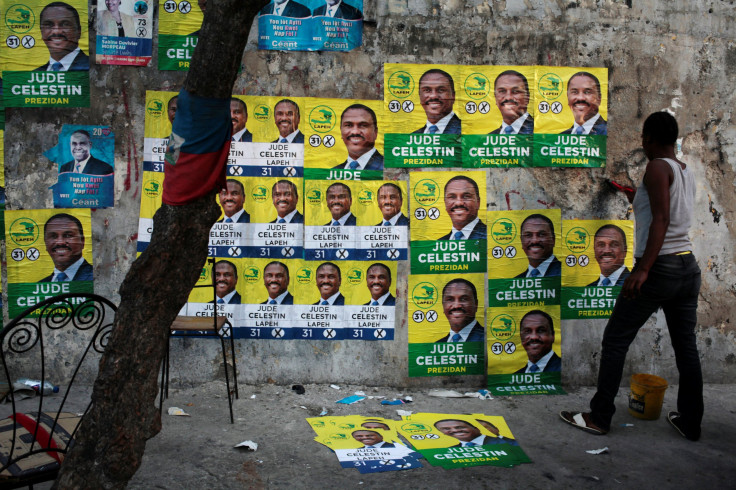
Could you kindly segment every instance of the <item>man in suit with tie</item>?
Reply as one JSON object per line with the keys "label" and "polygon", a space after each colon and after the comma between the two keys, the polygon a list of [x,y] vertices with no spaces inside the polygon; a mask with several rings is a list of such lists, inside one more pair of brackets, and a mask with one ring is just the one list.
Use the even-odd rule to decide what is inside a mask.
{"label": "man in suit with tie", "polygon": [[581,71],[576,73],[569,79],[567,91],[568,104],[574,115],[574,123],[572,127],[562,132],[561,134],[574,134],[607,135],[607,123],[602,117],[599,112],[602,96],[600,82],[596,76],[588,72]]}
{"label": "man in suit with tie", "polygon": [[298,18],[306,18],[312,16],[309,8],[293,0],[274,0],[261,9],[260,15],[264,15],[273,14],[285,17]]}
{"label": "man in suit with tie", "polygon": [[367,286],[371,296],[371,300],[364,305],[379,306],[395,306],[395,298],[390,292],[390,287],[392,282],[391,271],[385,264],[379,263],[374,263],[366,270],[366,278]]}
{"label": "man in suit with tie", "polygon": [[477,183],[472,178],[460,175],[450,179],[444,187],[444,202],[446,211],[450,217],[453,227],[449,233],[439,238],[439,240],[478,240],[487,238],[487,226],[477,217],[481,202]]}
{"label": "man in suit with tie", "polygon": [[498,439],[493,437],[487,436],[482,434],[479,428],[468,422],[463,420],[451,419],[443,419],[434,424],[435,428],[444,434],[455,438],[461,442],[450,447],[474,447],[499,443]]}
{"label": "man in suit with tie", "polygon": [[48,219],[44,226],[44,241],[46,250],[54,264],[54,272],[38,282],[45,282],[93,281],[93,267],[83,258],[83,252],[85,241],[82,224],[76,217],[66,213],[59,213]]}
{"label": "man in suit with tie", "polygon": [[285,263],[278,261],[272,261],[265,267],[263,272],[264,282],[269,298],[261,304],[284,305],[293,305],[293,296],[287,289],[290,281],[289,270]]}
{"label": "man in suit with tie", "polygon": [[360,10],[348,4],[343,0],[325,0],[326,4],[316,8],[312,14],[314,17],[321,16],[349,20],[358,20],[362,18],[362,14]]}
{"label": "man in suit with tie", "polygon": [[[235,289],[238,279],[237,267],[232,262],[225,260],[220,260],[215,265],[214,271],[215,275],[215,293],[217,297],[217,304],[241,304],[241,296]],[[213,300],[208,303],[213,303]]]}
{"label": "man in suit with tie", "polygon": [[461,134],[461,121],[453,110],[455,95],[454,82],[449,73],[439,69],[430,69],[423,74],[419,82],[419,92],[420,104],[424,108],[427,119],[426,124],[412,133],[437,134]]}
{"label": "man in suit with tie", "polygon": [[91,175],[108,175],[113,173],[113,168],[108,164],[92,156],[91,155],[91,138],[89,134],[86,130],[75,130],[70,137],[70,150],[74,159],[62,165],[59,171],[60,173],[69,172]]}
{"label": "man in suit with tie", "polygon": [[247,120],[248,118],[247,107],[244,101],[232,96],[230,104],[230,111],[232,123],[232,142],[252,142],[252,134],[246,127]]}
{"label": "man in suit with tie", "polygon": [[360,448],[355,449],[370,448],[393,448],[396,446],[392,443],[388,443],[383,440],[383,436],[376,431],[370,430],[357,430],[352,432],[352,437],[364,446]]}
{"label": "man in suit with tie", "polygon": [[223,210],[224,216],[217,222],[234,223],[249,223],[250,219],[249,214],[243,209],[244,199],[244,187],[242,183],[235,179],[227,179],[225,189],[220,190],[219,197],[220,204]]}
{"label": "man in suit with tie", "polygon": [[378,197],[377,202],[384,219],[375,226],[409,226],[409,219],[401,211],[403,204],[403,194],[401,189],[398,185],[391,183],[384,183],[378,190]]}
{"label": "man in suit with tie", "polygon": [[291,143],[304,144],[304,134],[298,129],[300,121],[300,110],[298,106],[294,101],[287,99],[283,99],[274,106],[274,119],[280,137],[273,141],[275,143]]}
{"label": "man in suit with tie", "polygon": [[530,97],[527,78],[519,72],[514,70],[506,70],[497,76],[494,83],[494,95],[497,106],[502,116],[502,125],[488,134],[534,134],[534,124],[532,116],[527,111]]}
{"label": "man in suit with tie", "polygon": [[67,3],[55,1],[48,4],[43,8],[40,14],[40,26],[41,36],[49,51],[49,61],[33,71],[89,71],[89,58],[78,46],[82,31],[78,11]]}
{"label": "man in suit with tie", "polygon": [[298,195],[297,186],[292,182],[288,180],[280,180],[272,186],[272,199],[273,205],[277,213],[277,217],[270,223],[304,223],[304,216],[296,210],[298,199]]}
{"label": "man in suit with tie", "polygon": [[329,186],[326,192],[326,203],[333,219],[324,226],[356,226],[357,221],[355,216],[351,213],[352,199],[351,189],[347,185],[338,182]]}
{"label": "man in suit with tie", "polygon": [[359,170],[384,170],[384,158],[375,148],[375,141],[378,135],[376,113],[370,108],[362,104],[353,104],[344,110],[341,116],[341,137],[348,151],[348,159],[332,168]]}
{"label": "man in suit with tie", "polygon": [[541,214],[531,214],[523,221],[521,227],[521,244],[528,260],[528,269],[517,275],[516,278],[533,277],[561,277],[561,263],[553,254],[556,239],[554,229],[554,225],[548,217]]}
{"label": "man in suit with tie", "polygon": [[555,334],[553,321],[549,314],[540,310],[533,310],[526,313],[520,323],[520,333],[521,343],[527,353],[528,359],[528,364],[515,373],[561,372],[561,359],[552,349]]}
{"label": "man in suit with tie", "polygon": [[515,446],[519,446],[518,442],[515,441],[515,439],[501,435],[499,429],[493,424],[488,420],[476,418],[475,420],[479,423],[489,432],[494,435],[498,439],[497,443],[504,443]]}
{"label": "man in suit with tie", "polygon": [[442,301],[443,311],[450,325],[450,332],[445,336],[434,343],[455,342],[479,342],[484,340],[484,328],[475,318],[478,307],[478,299],[476,287],[469,280],[457,278],[449,281],[442,290]]}
{"label": "man in suit with tie", "polygon": [[624,264],[627,251],[626,237],[624,231],[618,226],[611,224],[607,224],[600,227],[596,232],[593,243],[594,247],[594,255],[600,269],[600,278],[587,285],[588,287],[603,286],[623,286],[624,281],[630,275],[630,271]]}
{"label": "man in suit with tie", "polygon": [[341,272],[338,266],[331,262],[325,262],[318,267],[316,273],[316,282],[320,295],[320,299],[313,305],[333,305],[340,306],[344,305],[344,297],[339,290],[341,283]]}
{"label": "man in suit with tie", "polygon": [[178,106],[178,95],[174,95],[167,103],[167,116],[171,124],[173,125]]}

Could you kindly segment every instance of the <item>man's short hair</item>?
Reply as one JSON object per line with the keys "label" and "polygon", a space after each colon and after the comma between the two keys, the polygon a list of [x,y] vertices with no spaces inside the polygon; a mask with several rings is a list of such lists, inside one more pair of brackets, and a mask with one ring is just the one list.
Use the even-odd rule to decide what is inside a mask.
{"label": "man's short hair", "polygon": [[39,16],[40,21],[43,21],[44,14],[47,9],[57,7],[65,8],[72,13],[75,20],[77,29],[81,32],[81,25],[79,15],[76,9],[67,3],[56,1],[48,4],[43,8]]}
{"label": "man's short hair", "polygon": [[230,266],[233,270],[236,279],[237,281],[238,273],[237,268],[235,264],[227,260],[218,260],[215,264],[215,271],[219,264],[225,264]]}
{"label": "man's short hair", "polygon": [[278,265],[284,268],[285,269],[287,280],[289,277],[289,270],[287,266],[283,262],[277,261],[270,261],[264,268],[264,272],[265,274],[265,269],[272,265]]}
{"label": "man's short hair", "polygon": [[479,200],[480,200],[480,196],[478,184],[472,179],[466,176],[460,175],[451,178],[445,185],[444,192],[446,192],[447,187],[453,182],[463,180],[469,182],[473,187]]}
{"label": "man's short hair", "polygon": [[330,262],[325,262],[319,265],[317,269],[317,272],[319,272],[319,270],[325,266],[331,266],[335,268],[340,276],[341,278],[341,271],[339,267],[334,263]]}
{"label": "man's short hair", "polygon": [[496,87],[498,79],[503,76],[510,75],[516,76],[522,79],[525,87],[527,96],[531,95],[530,94],[527,78],[521,73],[515,70],[506,70],[498,75],[494,81],[494,91]]}
{"label": "man's short hair", "polygon": [[447,78],[449,82],[450,87],[453,94],[455,94],[454,81],[451,75],[445,71],[436,68],[428,70],[420,77],[419,84],[420,85],[425,76],[432,74],[439,74]]}
{"label": "man's short hair", "polygon": [[247,118],[248,113],[247,108],[247,106],[243,100],[235,97],[231,97],[231,102],[234,101],[235,101],[241,104],[245,115]]}
{"label": "man's short hair", "polygon": [[167,110],[171,108],[171,104],[178,99],[178,95],[176,95],[169,99],[169,100],[167,103]]}
{"label": "man's short hair", "polygon": [[298,190],[296,184],[291,181],[287,180],[278,180],[272,187],[272,195],[276,187],[280,184],[285,184],[289,185],[296,198],[298,199]]}
{"label": "man's short hair", "polygon": [[391,187],[397,190],[401,199],[402,199],[403,202],[403,193],[401,189],[398,185],[391,183],[386,183],[382,185],[381,185],[378,190],[378,194],[384,187]]}
{"label": "man's short hair", "polygon": [[601,98],[602,96],[600,82],[596,76],[591,73],[585,71],[581,71],[574,74],[570,77],[568,81],[568,85],[574,78],[580,76],[584,76],[589,78],[593,80],[596,86],[598,97]]}
{"label": "man's short hair", "polygon": [[653,112],[648,116],[643,125],[642,136],[648,136],[656,143],[667,146],[674,145],[678,137],[679,131],[676,119],[669,113],[665,111]]}
{"label": "man's short hair", "polygon": [[327,189],[326,193],[329,193],[330,189],[334,187],[343,187],[348,190],[347,191],[349,198],[352,199],[352,195],[350,187],[345,184],[338,182],[331,184]]}
{"label": "man's short hair", "polygon": [[91,136],[88,131],[81,129],[77,129],[79,130],[75,130],[70,136],[70,138],[76,134],[80,134],[86,136],[89,142],[90,141],[91,143]]}
{"label": "man's short hair", "polygon": [[245,194],[244,189],[244,185],[239,181],[235,179],[228,179],[226,180],[226,184],[229,183],[233,183],[239,186],[242,194],[244,195]]}
{"label": "man's short hair", "polygon": [[345,114],[349,110],[363,110],[369,113],[373,120],[374,127],[377,132],[377,118],[375,112],[369,107],[363,104],[356,103],[351,105],[344,110],[341,115],[341,124]]}
{"label": "man's short hair", "polygon": [[380,437],[382,437],[382,435],[376,431],[370,429],[362,428],[361,429],[357,429],[352,432],[351,431],[351,436],[355,434],[357,432],[370,432],[375,434],[379,436]]}
{"label": "man's short hair", "polygon": [[454,419],[442,419],[434,423],[434,427],[437,428],[437,424],[444,422],[459,422],[475,428],[478,429],[473,424],[464,420]]}
{"label": "man's short hair", "polygon": [[383,268],[388,276],[390,282],[392,280],[390,268],[388,268],[385,264],[381,263],[375,263],[371,265],[366,269],[366,272],[372,268],[376,266]]}
{"label": "man's short hair", "polygon": [[84,239],[83,227],[79,219],[72,215],[65,213],[60,213],[54,215],[45,222],[44,227],[44,237],[46,230],[47,226],[53,222],[64,219],[73,222],[77,226],[80,236]]}
{"label": "man's short hair", "polygon": [[458,284],[462,284],[468,286],[472,291],[473,295],[476,305],[478,304],[478,300],[477,291],[475,285],[471,282],[465,279],[460,278],[456,278],[448,282],[444,287],[442,292],[442,296],[444,296],[446,289],[452,285]]}
{"label": "man's short hair", "polygon": [[554,339],[554,323],[550,315],[542,310],[533,310],[526,313],[522,318],[520,322],[520,329],[523,325],[523,323],[526,318],[531,315],[540,315],[547,319],[549,323],[550,328],[551,332],[551,335]]}
{"label": "man's short hair", "polygon": [[274,105],[274,108],[283,103],[287,103],[292,105],[295,107],[297,116],[300,116],[300,110],[298,105],[293,101],[289,99],[282,99]]}
{"label": "man's short hair", "polygon": [[554,225],[551,219],[543,214],[537,213],[530,215],[524,219],[521,225],[520,229],[523,229],[524,224],[529,220],[534,219],[538,219],[542,220],[547,223],[550,228],[551,233],[554,237],[555,230],[554,232]]}
{"label": "man's short hair", "polygon": [[627,249],[626,236],[624,231],[619,227],[613,224],[607,224],[600,227],[596,232],[594,236],[594,239],[598,237],[601,232],[608,230],[614,230],[620,235],[623,246],[624,251],[628,250]]}

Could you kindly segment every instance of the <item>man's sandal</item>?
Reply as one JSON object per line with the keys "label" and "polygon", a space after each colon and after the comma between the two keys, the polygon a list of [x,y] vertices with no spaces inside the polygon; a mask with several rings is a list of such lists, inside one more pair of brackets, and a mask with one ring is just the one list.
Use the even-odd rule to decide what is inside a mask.
{"label": "man's sandal", "polygon": [[588,413],[561,411],[559,414],[563,421],[586,432],[596,435],[605,435],[608,431],[600,428],[593,423],[590,419],[590,414]]}

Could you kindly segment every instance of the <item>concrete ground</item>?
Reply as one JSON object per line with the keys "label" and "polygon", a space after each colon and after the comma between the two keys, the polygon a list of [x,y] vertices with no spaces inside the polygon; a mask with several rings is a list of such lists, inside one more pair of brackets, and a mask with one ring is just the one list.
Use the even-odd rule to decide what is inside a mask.
{"label": "concrete ground", "polygon": [[[148,443],[141,468],[130,483],[130,489],[357,488],[541,488],[734,488],[736,477],[736,392],[733,385],[706,385],[705,392],[706,413],[700,442],[685,441],[665,420],[666,411],[675,409],[676,385],[666,391],[662,418],[655,421],[641,421],[627,412],[627,388],[620,391],[612,432],[605,436],[593,436],[562,423],[557,414],[560,410],[585,409],[593,388],[572,389],[567,396],[498,397],[492,400],[433,398],[426,391],[408,391],[387,387],[344,386],[338,391],[324,385],[305,385],[306,394],[297,396],[288,385],[240,386],[240,398],[235,404],[235,425],[230,425],[224,383],[212,382],[188,387],[174,385],[163,411],[172,406],[183,408],[191,417],[163,415],[163,430]],[[365,415],[399,419],[395,409],[444,413],[481,413],[504,416],[514,435],[533,463],[507,468],[485,466],[448,470],[430,466],[408,471],[362,474],[356,470],[341,468],[333,452],[313,440],[315,435],[304,418],[318,416],[324,406],[331,415]],[[414,403],[401,406],[382,406],[377,399],[367,399],[352,405],[335,404],[336,400],[350,395],[361,389],[368,395],[413,396]],[[247,439],[259,443],[256,453],[232,447]],[[610,452],[593,456],[585,451],[608,447]]]}

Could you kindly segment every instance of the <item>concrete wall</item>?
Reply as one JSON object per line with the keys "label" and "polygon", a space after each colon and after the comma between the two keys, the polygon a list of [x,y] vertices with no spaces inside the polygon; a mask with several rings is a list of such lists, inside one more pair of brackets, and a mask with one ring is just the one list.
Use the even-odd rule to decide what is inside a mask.
{"label": "concrete wall", "polygon": [[[492,64],[602,66],[609,68],[609,131],[607,168],[601,169],[523,169],[491,170],[488,175],[488,210],[560,207],[564,219],[629,218],[632,212],[624,198],[609,191],[605,179],[638,184],[646,161],[639,147],[642,120],[653,111],[670,109],[680,122],[682,158],[696,173],[697,199],[692,237],[703,274],[699,311],[698,337],[705,378],[709,382],[731,382],[736,375],[734,243],[736,132],[732,119],[736,76],[736,11],[732,1],[676,0],[487,1],[483,0],[367,0],[363,47],[349,53],[258,52],[254,28],[243,58],[244,71],[235,85],[235,93],[380,99],[383,94],[382,63]],[[9,209],[51,207],[51,196],[45,189],[55,182],[56,171],[41,153],[54,145],[59,126],[64,123],[111,124],[116,134],[116,208],[93,212],[93,226],[96,291],[115,299],[117,289],[134,257],[141,180],[145,89],[174,90],[183,82],[183,73],[157,72],[155,58],[151,69],[95,67],[91,71],[93,98],[91,109],[69,110],[8,109],[5,141],[7,194]],[[482,385],[482,377],[407,378],[407,321],[404,313],[397,322],[395,342],[237,341],[241,382],[343,382],[405,386],[452,384]],[[563,381],[569,385],[592,384],[595,380],[603,320],[563,322]],[[674,384],[675,365],[664,318],[660,313],[646,324],[629,353],[627,372],[648,372],[665,376]],[[193,382],[217,377],[219,353],[214,343],[187,340],[173,342],[172,375]],[[405,292],[408,266],[401,265],[398,289]],[[405,295],[397,305],[405,310]]]}

